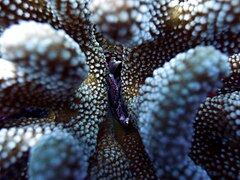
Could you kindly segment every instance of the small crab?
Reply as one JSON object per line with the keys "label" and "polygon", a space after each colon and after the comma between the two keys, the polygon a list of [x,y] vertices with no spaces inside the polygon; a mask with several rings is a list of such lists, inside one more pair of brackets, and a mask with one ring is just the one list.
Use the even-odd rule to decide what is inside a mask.
{"label": "small crab", "polygon": [[123,102],[121,98],[121,63],[123,62],[116,60],[116,57],[110,57],[109,62],[108,60],[109,73],[107,79],[109,86],[108,94],[110,103],[111,104],[110,108],[113,115],[119,120],[122,125],[127,126],[129,125],[129,120],[126,109]]}

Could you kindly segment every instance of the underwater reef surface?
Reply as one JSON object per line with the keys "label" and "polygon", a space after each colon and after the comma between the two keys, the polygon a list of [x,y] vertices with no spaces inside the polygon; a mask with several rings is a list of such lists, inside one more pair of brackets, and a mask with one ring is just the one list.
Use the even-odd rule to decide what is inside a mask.
{"label": "underwater reef surface", "polygon": [[0,0],[0,179],[29,179],[33,180],[80,179],[233,179],[240,179],[240,30],[240,4],[239,0],[85,0]]}

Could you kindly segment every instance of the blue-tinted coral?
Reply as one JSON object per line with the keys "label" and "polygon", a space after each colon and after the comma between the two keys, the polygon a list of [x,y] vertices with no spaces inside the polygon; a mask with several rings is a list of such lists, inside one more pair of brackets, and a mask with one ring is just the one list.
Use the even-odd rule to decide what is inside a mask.
{"label": "blue-tinted coral", "polygon": [[91,9],[92,14],[90,20],[97,25],[97,29],[102,32],[105,37],[112,42],[116,42],[124,44],[126,46],[130,47],[134,46],[139,45],[147,41],[153,40],[153,36],[151,31],[153,31],[156,29],[154,23],[151,21],[152,15],[150,11],[153,0],[135,0],[131,1],[121,0],[116,1],[96,0],[92,0],[89,6],[90,11]]}
{"label": "blue-tinted coral", "polygon": [[[5,77],[1,85],[1,92],[2,100],[0,104],[0,113],[4,113],[4,114],[16,112],[21,108],[32,106],[41,107],[45,107],[51,104],[52,108],[58,106],[69,98],[70,94],[73,94],[74,90],[80,86],[82,82],[86,79],[89,67],[86,64],[86,59],[84,54],[76,42],[71,38],[62,30],[56,30],[47,24],[42,24],[31,21],[29,22],[21,22],[20,25],[13,25],[3,33],[0,40],[1,46],[2,58],[9,61],[9,65],[4,65],[5,69],[9,67],[9,71],[14,71],[15,75],[8,75],[11,77]],[[32,98],[41,96],[41,101],[36,101],[37,98]],[[29,91],[25,95],[24,91]],[[15,71],[11,69],[15,67]],[[7,105],[3,103],[7,101]],[[6,71],[5,76],[8,76]]]}
{"label": "blue-tinted coral", "polygon": [[83,147],[79,145],[77,140],[69,134],[62,132],[55,131],[40,138],[37,144],[31,149],[29,163],[29,179],[35,180],[40,179],[44,179],[48,180],[53,179],[78,179],[80,180],[85,178],[87,174],[87,168],[88,162],[87,164],[88,157],[84,153]]}
{"label": "blue-tinted coral", "polygon": [[[188,162],[188,154],[190,150],[193,133],[193,120],[199,103],[205,99],[209,91],[214,91],[214,88],[218,87],[221,79],[229,74],[230,69],[228,65],[228,57],[210,47],[197,47],[194,49],[190,49],[185,53],[181,53],[167,63],[166,62],[162,68],[156,69],[153,73],[153,78],[147,78],[144,86],[142,86],[140,90],[139,106],[139,127],[143,142],[150,157],[157,171],[157,176],[160,178],[165,178],[169,179],[173,178],[177,178],[184,175],[186,179],[200,177],[206,179],[207,174],[203,169],[202,171],[197,168],[194,168],[194,163]],[[193,168],[188,170],[188,173],[181,174],[184,168],[188,169],[189,167]]]}
{"label": "blue-tinted coral", "polygon": [[[116,0],[25,0],[0,0],[0,179],[84,179],[164,179],[236,179],[240,178],[239,161],[239,92],[240,4],[239,0],[226,1],[208,0]],[[124,126],[121,119],[122,114],[128,121],[128,125]],[[110,75],[115,83],[109,81]]]}

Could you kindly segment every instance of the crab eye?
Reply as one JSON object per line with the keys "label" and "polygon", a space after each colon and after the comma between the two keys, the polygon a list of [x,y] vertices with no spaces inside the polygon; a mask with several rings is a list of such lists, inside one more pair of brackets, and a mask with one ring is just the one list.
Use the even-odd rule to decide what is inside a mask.
{"label": "crab eye", "polygon": [[113,74],[117,74],[117,73],[119,74],[121,74],[117,72],[119,71],[120,73],[121,67],[121,63],[123,62],[119,61],[118,62],[115,58],[110,60],[108,65],[109,67],[109,71]]}

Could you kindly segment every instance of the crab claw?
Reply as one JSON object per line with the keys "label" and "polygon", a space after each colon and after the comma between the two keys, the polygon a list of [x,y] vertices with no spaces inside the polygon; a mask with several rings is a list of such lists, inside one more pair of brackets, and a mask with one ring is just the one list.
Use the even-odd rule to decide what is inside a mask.
{"label": "crab claw", "polygon": [[129,124],[129,118],[124,116],[125,115],[122,115],[119,120],[120,120],[120,123],[125,126],[128,126]]}

